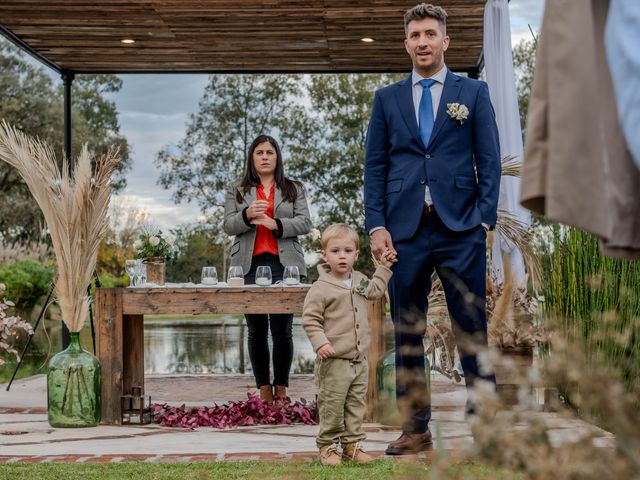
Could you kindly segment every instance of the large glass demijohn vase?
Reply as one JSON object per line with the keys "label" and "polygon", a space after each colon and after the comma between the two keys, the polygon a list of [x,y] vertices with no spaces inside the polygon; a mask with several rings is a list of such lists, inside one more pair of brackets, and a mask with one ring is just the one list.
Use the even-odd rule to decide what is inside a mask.
{"label": "large glass demijohn vase", "polygon": [[47,384],[48,410],[48,421],[52,427],[89,427],[96,426],[100,423],[101,413],[101,401],[100,397],[101,379],[101,372],[100,365],[96,357],[82,348],[80,344],[79,333],[72,331],[68,348],[52,357],[48,365]]}

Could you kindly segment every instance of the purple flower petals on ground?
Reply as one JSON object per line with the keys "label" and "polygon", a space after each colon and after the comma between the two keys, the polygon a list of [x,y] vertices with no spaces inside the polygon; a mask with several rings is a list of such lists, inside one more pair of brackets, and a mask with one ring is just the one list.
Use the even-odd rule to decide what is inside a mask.
{"label": "purple flower petals on ground", "polygon": [[270,405],[261,400],[258,395],[248,392],[246,401],[231,401],[226,404],[209,407],[196,407],[186,408],[184,404],[178,407],[165,404],[154,404],[155,422],[163,426],[177,426],[190,429],[205,426],[224,429],[242,426],[291,424],[295,423],[316,424],[316,404],[303,399],[293,402],[288,398],[279,399],[278,405]]}

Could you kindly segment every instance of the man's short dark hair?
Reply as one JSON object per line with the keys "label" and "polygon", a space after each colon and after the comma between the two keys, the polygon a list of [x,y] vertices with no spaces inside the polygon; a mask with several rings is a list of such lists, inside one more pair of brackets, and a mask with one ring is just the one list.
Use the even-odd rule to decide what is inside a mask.
{"label": "man's short dark hair", "polygon": [[442,28],[443,35],[446,35],[446,20],[448,15],[442,7],[424,3],[420,3],[405,12],[404,17],[405,37],[408,37],[408,26],[411,21],[421,20],[427,18],[432,18],[438,21]]}

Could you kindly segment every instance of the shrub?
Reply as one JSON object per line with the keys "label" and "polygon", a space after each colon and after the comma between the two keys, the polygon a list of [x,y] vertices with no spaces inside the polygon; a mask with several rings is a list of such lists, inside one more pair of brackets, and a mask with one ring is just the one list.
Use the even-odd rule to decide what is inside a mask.
{"label": "shrub", "polygon": [[11,298],[15,304],[15,308],[22,316],[26,317],[48,291],[54,276],[54,269],[40,263],[29,260],[20,260],[0,267],[0,281],[6,285],[6,294],[7,298]]}

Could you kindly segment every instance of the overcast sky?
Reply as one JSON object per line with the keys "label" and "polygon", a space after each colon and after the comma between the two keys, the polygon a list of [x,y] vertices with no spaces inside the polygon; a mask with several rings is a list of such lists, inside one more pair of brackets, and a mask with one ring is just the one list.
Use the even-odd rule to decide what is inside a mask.
{"label": "overcast sky", "polygon": [[[197,112],[199,100],[207,83],[207,75],[122,75],[123,89],[112,97],[118,108],[121,132],[127,138],[132,150],[132,168],[127,178],[128,185],[125,191],[117,197],[119,203],[145,210],[151,215],[150,222],[169,228],[197,220],[199,213],[196,203],[174,205],[170,192],[157,185],[157,170],[153,162],[158,151],[167,144],[176,144],[183,137],[189,114]],[[544,0],[510,0],[512,43],[531,36],[528,25],[536,32],[540,29]]]}

